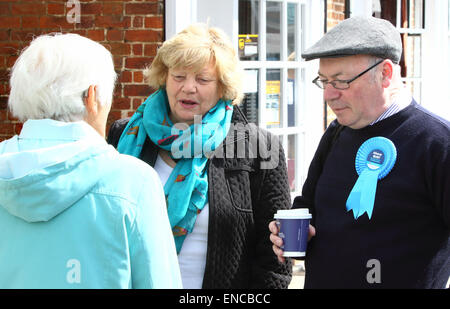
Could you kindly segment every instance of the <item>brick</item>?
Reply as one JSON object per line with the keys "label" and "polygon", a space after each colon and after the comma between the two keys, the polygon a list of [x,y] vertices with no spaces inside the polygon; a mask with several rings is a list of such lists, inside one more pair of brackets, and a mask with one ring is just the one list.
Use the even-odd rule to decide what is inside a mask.
{"label": "brick", "polygon": [[[113,58],[114,66],[118,71],[122,70],[124,63],[124,57],[122,56],[114,55],[113,53]],[[107,48],[109,47],[104,46]]]}
{"label": "brick", "polygon": [[9,70],[4,69],[0,69],[0,82],[5,82],[9,81],[9,74],[10,74]]}
{"label": "brick", "polygon": [[109,2],[105,2],[104,4],[103,2],[103,7],[102,14],[105,15],[122,15],[123,13],[124,7],[123,3]]}
{"label": "brick", "polygon": [[151,42],[162,41],[162,31],[146,30],[127,30],[125,33],[125,41],[140,42]]}
{"label": "brick", "polygon": [[2,122],[7,120],[7,110],[0,110],[0,121]]}
{"label": "brick", "polygon": [[124,85],[121,84],[117,85],[114,89],[113,93],[113,97],[116,99],[124,96],[122,94],[123,90],[122,92],[123,88],[123,86]]}
{"label": "brick", "polygon": [[33,28],[38,28],[39,26],[39,17],[37,16],[23,16],[22,19],[22,29]]}
{"label": "brick", "polygon": [[121,118],[121,111],[115,110],[111,110],[108,116],[107,124],[107,128],[106,132],[109,132],[109,128],[112,123],[117,120]]}
{"label": "brick", "polygon": [[11,30],[7,29],[9,30],[3,29],[5,30],[0,30],[0,42],[9,41],[10,35]]}
{"label": "brick", "polygon": [[12,68],[12,67],[18,58],[18,55],[14,55],[7,57],[6,62],[6,66]]}
{"label": "brick", "polygon": [[125,97],[138,96],[148,96],[151,92],[151,87],[147,85],[124,85],[124,95]]}
{"label": "brick", "polygon": [[142,44],[133,44],[132,47],[133,55],[138,56],[142,56],[143,51],[143,47]]}
{"label": "brick", "polygon": [[21,49],[21,45],[19,43],[11,42],[5,42],[7,43],[0,42],[0,55],[14,55],[19,53]]}
{"label": "brick", "polygon": [[[132,105],[133,110],[135,110],[142,104],[143,100],[144,99],[135,98],[134,97],[132,101],[133,105],[133,107]],[[151,94],[146,95],[148,96]]]}
{"label": "brick", "polygon": [[65,13],[65,9],[66,5],[63,3],[48,3],[47,6],[47,14],[52,15],[64,15]]}
{"label": "brick", "polygon": [[9,3],[0,3],[0,15],[11,15],[11,12]]}
{"label": "brick", "polygon": [[25,30],[23,31],[14,29],[14,30],[11,31],[11,41],[16,41],[21,42],[22,45],[25,46],[29,44],[33,38],[41,34],[41,31],[39,30],[33,31],[35,30]]}
{"label": "brick", "polygon": [[14,126],[14,134],[18,134],[16,135],[20,134],[21,131],[23,126],[23,123],[18,122],[20,123],[15,123]]}
{"label": "brick", "polygon": [[86,34],[87,37],[93,40],[98,42],[106,40],[105,39],[105,33],[104,35],[105,30],[103,29],[98,29],[94,30],[88,30]]}
{"label": "brick", "polygon": [[133,28],[142,28],[144,24],[144,20],[142,16],[135,16],[134,15],[132,24]]}
{"label": "brick", "polygon": [[100,15],[102,12],[103,3],[81,3],[81,5],[80,10],[82,15],[89,14],[96,14]]}
{"label": "brick", "polygon": [[78,23],[74,23],[75,27],[78,29],[84,29],[93,28],[95,24],[95,21],[96,17],[91,15],[81,15],[80,22]]}
{"label": "brick", "polygon": [[120,42],[111,42],[109,43],[104,43],[103,45],[114,55],[130,55],[131,51],[131,47],[129,44]]}
{"label": "brick", "polygon": [[113,109],[118,109],[122,110],[126,109],[130,109],[131,105],[130,103],[130,99],[128,98],[118,98],[114,100],[112,106]]}
{"label": "brick", "polygon": [[8,97],[6,96],[1,96],[0,99],[0,110],[8,108],[7,107]]}
{"label": "brick", "polygon": [[149,17],[145,17],[145,28],[155,28],[162,29],[164,25],[163,26],[164,21],[162,17],[158,16],[153,16]]}
{"label": "brick", "polygon": [[0,96],[8,96],[10,92],[10,90],[9,83],[2,83],[4,84],[0,84]]}
{"label": "brick", "polygon": [[146,57],[130,57],[125,59],[125,67],[128,69],[142,69],[146,67],[151,63],[151,59],[150,59]]}
{"label": "brick", "polygon": [[15,15],[42,15],[46,13],[46,8],[44,4],[40,3],[13,3],[11,9],[12,14]]}
{"label": "brick", "polygon": [[138,83],[142,83],[143,81],[143,72],[141,71],[137,71],[133,72],[133,82]]}
{"label": "brick", "polygon": [[20,17],[14,17],[6,16],[1,18],[0,19],[0,28],[12,29],[13,28],[20,28],[21,21]]}
{"label": "brick", "polygon": [[109,41],[123,41],[124,37],[124,32],[123,30],[119,30],[111,29],[112,30],[107,30],[106,40]]}
{"label": "brick", "polygon": [[125,6],[125,14],[128,15],[140,15],[157,14],[158,12],[158,3],[126,3]]}
{"label": "brick", "polygon": [[69,29],[74,27],[73,24],[68,23],[66,16],[61,17],[57,16],[41,16],[39,22],[40,22],[39,27],[43,29]]}
{"label": "brick", "polygon": [[122,83],[128,83],[132,82],[132,72],[130,71],[122,71],[119,76],[118,79],[119,82]]}
{"label": "brick", "polygon": [[160,45],[158,44],[145,44],[144,47],[144,56],[150,56],[152,57],[156,56],[158,46]]}
{"label": "brick", "polygon": [[99,27],[103,27],[108,29],[125,28],[129,28],[131,25],[131,17],[128,17],[116,15],[108,15],[104,16],[96,16],[96,26]]}
{"label": "brick", "polygon": [[10,123],[0,123],[0,134],[4,135],[8,135],[10,136],[14,135],[14,124]]}

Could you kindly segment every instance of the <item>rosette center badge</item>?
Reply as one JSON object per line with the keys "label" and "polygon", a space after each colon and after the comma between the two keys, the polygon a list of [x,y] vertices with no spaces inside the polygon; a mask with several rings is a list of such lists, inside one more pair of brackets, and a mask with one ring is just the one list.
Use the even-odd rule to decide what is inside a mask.
{"label": "rosette center badge", "polygon": [[357,152],[355,160],[355,167],[359,176],[346,202],[346,207],[347,211],[353,210],[355,220],[366,212],[370,220],[373,212],[377,185],[377,182],[389,174],[395,164],[397,156],[397,152],[395,146],[391,140],[383,137],[375,137],[367,140],[361,145]]}

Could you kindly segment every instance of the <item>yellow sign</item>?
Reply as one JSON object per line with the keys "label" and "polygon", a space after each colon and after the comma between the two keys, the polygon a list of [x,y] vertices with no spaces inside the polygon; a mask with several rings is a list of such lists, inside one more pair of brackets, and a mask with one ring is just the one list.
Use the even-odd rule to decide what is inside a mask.
{"label": "yellow sign", "polygon": [[239,34],[238,36],[238,40],[239,54],[240,58],[254,56],[258,54],[258,35],[256,34]]}
{"label": "yellow sign", "polygon": [[266,103],[265,110],[263,113],[263,122],[265,122],[267,126],[278,126],[280,123],[280,80],[266,80]]}

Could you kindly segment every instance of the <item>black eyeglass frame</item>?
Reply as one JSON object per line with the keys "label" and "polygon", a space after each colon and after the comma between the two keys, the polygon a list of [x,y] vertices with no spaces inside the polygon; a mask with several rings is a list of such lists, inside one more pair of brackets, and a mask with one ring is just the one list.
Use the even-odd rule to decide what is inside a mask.
{"label": "black eyeglass frame", "polygon": [[[323,81],[319,80],[320,76],[318,76],[311,82],[313,83],[321,89],[325,89],[325,88],[327,84],[331,84],[335,89],[342,90],[348,89],[350,87],[350,83],[352,82],[366,73],[384,61],[386,59],[382,59],[354,77],[348,80],[339,80],[327,81]],[[336,87],[336,82],[343,83],[347,85],[345,88],[340,87]]]}

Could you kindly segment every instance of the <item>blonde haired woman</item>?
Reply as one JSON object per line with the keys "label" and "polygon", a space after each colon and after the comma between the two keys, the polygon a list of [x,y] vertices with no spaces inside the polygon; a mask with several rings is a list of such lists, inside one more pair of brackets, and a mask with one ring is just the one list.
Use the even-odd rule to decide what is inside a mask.
{"label": "blonde haired woman", "polygon": [[[277,210],[290,207],[290,197],[283,152],[278,142],[269,134],[248,123],[238,106],[243,97],[242,86],[242,72],[234,49],[227,36],[219,29],[197,24],[188,27],[160,47],[152,64],[145,72],[148,83],[157,90],[138,109],[131,119],[123,119],[113,123],[107,140],[118,148],[119,152],[136,156],[155,168],[164,186],[168,208],[168,213],[177,249],[184,288],[287,288],[291,278],[290,264],[280,264],[273,254],[266,227]],[[267,167],[256,147],[255,139],[269,151],[277,164]]]}

